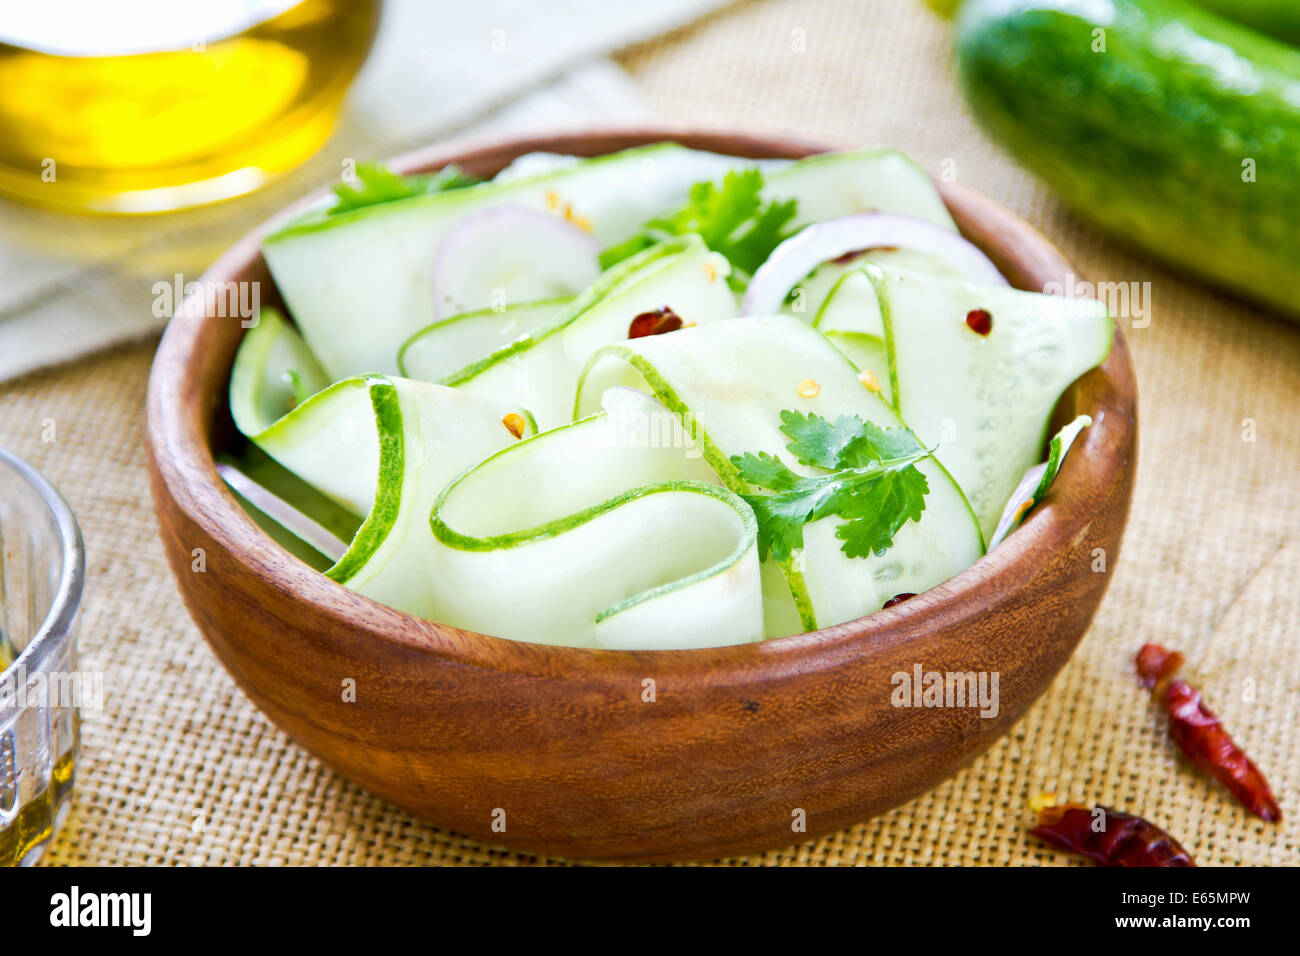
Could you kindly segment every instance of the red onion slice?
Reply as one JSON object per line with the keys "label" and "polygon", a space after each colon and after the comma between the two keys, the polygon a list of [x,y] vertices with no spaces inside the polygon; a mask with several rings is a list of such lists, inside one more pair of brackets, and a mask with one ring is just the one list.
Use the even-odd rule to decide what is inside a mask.
{"label": "red onion slice", "polygon": [[498,305],[557,297],[581,291],[600,274],[598,244],[585,231],[558,215],[519,204],[500,204],[472,212],[457,221],[444,237],[435,256],[432,273],[435,318],[439,319]]}
{"label": "red onion slice", "polygon": [[792,289],[819,265],[850,253],[881,247],[910,249],[940,258],[975,282],[1005,286],[1007,282],[994,265],[977,247],[955,232],[920,218],[886,213],[861,213],[810,225],[777,247],[755,274],[743,299],[741,316],[777,314]]}

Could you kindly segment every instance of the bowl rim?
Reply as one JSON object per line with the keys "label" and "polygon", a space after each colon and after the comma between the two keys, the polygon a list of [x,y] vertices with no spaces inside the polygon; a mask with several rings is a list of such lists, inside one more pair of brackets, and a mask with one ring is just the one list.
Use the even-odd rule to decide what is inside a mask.
{"label": "bowl rim", "polygon": [[[280,548],[247,515],[218,476],[208,433],[213,396],[199,393],[207,342],[222,319],[187,299],[169,324],[152,363],[147,399],[147,438],[156,475],[155,494],[169,494],[173,505],[266,587],[291,593],[348,630],[351,640],[376,640],[472,668],[552,678],[557,674],[597,683],[650,673],[734,688],[770,679],[773,667],[802,673],[838,667],[843,660],[864,654],[863,640],[883,651],[927,633],[948,632],[966,620],[990,612],[1066,550],[1059,543],[1081,541],[1095,515],[1064,510],[1049,498],[999,547],[953,577],[907,601],[857,619],[810,632],[748,644],[683,650],[608,650],[530,643],[468,631],[405,614],[337,584]],[[434,144],[387,160],[394,171],[407,172],[541,150],[595,154],[666,140],[740,156],[796,157],[842,148],[794,137],[699,127],[610,127],[518,137],[481,137]],[[1056,490],[1081,485],[1087,500],[1103,501],[1115,488],[1137,446],[1136,380],[1122,330],[1117,322],[1111,350],[1105,362],[1069,387],[1095,423],[1081,434],[1056,480]],[[247,272],[261,261],[261,238],[316,205],[330,192],[327,185],[289,205],[235,243],[204,272],[197,284],[203,289]],[[972,189],[935,181],[946,203],[977,203],[982,214],[995,218],[991,235],[1010,228],[1034,239],[1037,268],[1063,276],[1074,269],[1050,241],[1013,213]],[[584,147],[593,140],[611,143],[609,150]],[[1094,470],[1080,466],[1085,457],[1097,461]]]}

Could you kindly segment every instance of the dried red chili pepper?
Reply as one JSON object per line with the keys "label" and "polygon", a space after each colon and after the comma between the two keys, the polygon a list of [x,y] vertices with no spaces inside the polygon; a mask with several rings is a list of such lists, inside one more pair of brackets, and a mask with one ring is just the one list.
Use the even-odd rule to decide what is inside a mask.
{"label": "dried red chili pepper", "polygon": [[1212,776],[1221,784],[1250,812],[1269,822],[1279,822],[1282,817],[1281,810],[1264,776],[1246,754],[1231,738],[1216,715],[1206,707],[1199,692],[1182,680],[1174,680],[1165,691],[1164,707],[1169,717],[1169,731],[1172,738],[1198,769]]}
{"label": "dried red chili pepper", "polygon": [[1166,832],[1143,818],[1106,807],[1090,808],[1075,804],[1044,807],[1038,814],[1038,825],[1030,831],[1032,835],[1063,849],[1083,855],[1101,866],[1114,867],[1196,867],[1195,863],[1185,849]]}
{"label": "dried red chili pepper", "polygon": [[1140,680],[1147,688],[1154,688],[1168,716],[1170,736],[1196,767],[1216,779],[1249,811],[1269,822],[1281,821],[1281,810],[1264,776],[1246,754],[1232,739],[1217,716],[1204,703],[1200,693],[1183,680],[1170,680],[1184,661],[1182,654],[1148,643],[1137,654],[1137,668]]}
{"label": "dried red chili pepper", "polygon": [[683,320],[669,307],[665,305],[660,309],[639,314],[629,324],[628,338],[632,339],[671,332],[682,328]]}
{"label": "dried red chili pepper", "polygon": [[1183,665],[1185,659],[1181,653],[1169,650],[1157,644],[1146,644],[1139,651],[1136,660],[1137,673],[1142,684],[1149,689],[1162,685]]}

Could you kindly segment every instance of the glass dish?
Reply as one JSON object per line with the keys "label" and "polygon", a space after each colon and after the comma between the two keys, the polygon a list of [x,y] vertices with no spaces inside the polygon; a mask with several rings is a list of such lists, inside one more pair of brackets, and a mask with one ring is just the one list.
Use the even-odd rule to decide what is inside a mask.
{"label": "glass dish", "polygon": [[94,707],[102,701],[102,676],[77,673],[75,623],[84,587],[84,552],[80,532],[71,510],[56,490],[30,466],[0,448],[0,866],[33,865],[67,813],[78,741],[79,705],[90,702],[87,692],[98,689]]}
{"label": "glass dish", "polygon": [[129,214],[162,212],[223,200],[255,190],[313,155],[333,132],[346,93],[369,53],[379,20],[378,0],[59,0],[7,5],[0,27],[0,191],[20,200],[70,211]]}

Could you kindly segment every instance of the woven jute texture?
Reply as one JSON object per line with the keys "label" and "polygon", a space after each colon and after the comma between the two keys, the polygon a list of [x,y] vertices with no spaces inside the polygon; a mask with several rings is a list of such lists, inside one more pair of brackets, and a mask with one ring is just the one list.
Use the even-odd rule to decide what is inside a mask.
{"label": "woven jute texture", "polygon": [[[774,0],[735,6],[621,56],[666,121],[799,133],[845,145],[886,144],[905,149],[936,175],[946,172],[1014,209],[1053,238],[1088,278],[1150,284],[1149,325],[1127,329],[1141,388],[1141,458],[1131,520],[1107,599],[1076,656],[1022,723],[968,769],[906,807],[825,839],[737,862],[744,864],[1064,864],[1070,861],[1029,839],[1027,800],[1037,792],[1139,812],[1171,830],[1202,864],[1300,864],[1300,625],[1300,328],[1204,289],[1112,244],[1069,214],[977,130],[954,87],[946,27],[917,3],[894,0],[785,3]],[[106,671],[106,711],[86,726],[73,811],[45,860],[64,864],[526,864],[544,862],[449,834],[401,813],[324,769],[256,711],[226,675],[189,621],[162,557],[148,495],[142,439],[143,399],[152,343],[117,351],[0,387],[0,441],[36,464],[63,490],[80,517],[88,546],[90,579],[81,638],[87,665]],[[1147,640],[1186,650],[1195,682],[1270,778],[1288,817],[1282,826],[1258,822],[1176,755],[1159,713],[1132,677],[1131,656]]]}

